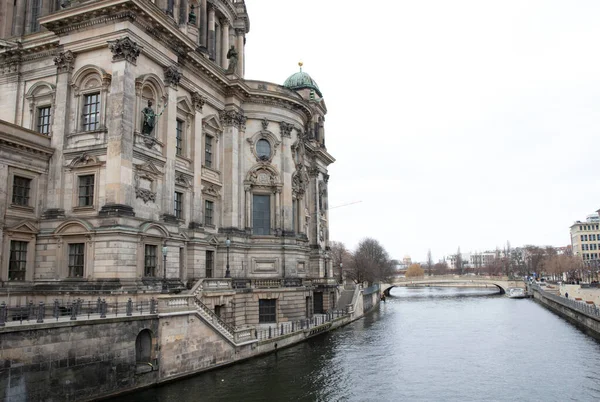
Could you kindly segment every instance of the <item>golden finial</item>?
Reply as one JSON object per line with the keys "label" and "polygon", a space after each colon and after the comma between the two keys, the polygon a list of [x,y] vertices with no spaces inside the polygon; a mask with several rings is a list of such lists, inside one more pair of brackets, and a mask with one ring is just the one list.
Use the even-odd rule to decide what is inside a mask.
{"label": "golden finial", "polygon": [[303,62],[299,61],[301,62],[298,62],[298,64],[300,68],[300,72],[302,72],[302,70]]}

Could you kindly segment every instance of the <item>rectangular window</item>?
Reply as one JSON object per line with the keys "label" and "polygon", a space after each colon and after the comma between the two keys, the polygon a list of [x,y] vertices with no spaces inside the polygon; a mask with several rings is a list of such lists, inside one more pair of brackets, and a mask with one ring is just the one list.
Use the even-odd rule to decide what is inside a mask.
{"label": "rectangular window", "polygon": [[211,278],[213,277],[214,263],[214,251],[206,251],[206,278]]}
{"label": "rectangular window", "polygon": [[176,121],[176,155],[181,156],[183,155],[183,137],[184,123],[182,120],[178,119]]}
{"label": "rectangular window", "polygon": [[78,206],[82,207],[85,206],[93,206],[94,192],[94,184],[95,176],[93,175],[78,176],[79,182],[79,199]]}
{"label": "rectangular window", "polygon": [[205,166],[208,167],[212,167],[212,137],[208,136],[205,136]]}
{"label": "rectangular window", "polygon": [[100,93],[95,93],[91,94],[84,95],[83,116],[82,114],[83,127],[83,131],[91,131],[95,130],[99,128],[100,102]]}
{"label": "rectangular window", "polygon": [[259,299],[259,323],[276,323],[276,299]]}
{"label": "rectangular window", "polygon": [[179,192],[175,192],[174,203],[174,213],[177,219],[183,219],[183,193]]}
{"label": "rectangular window", "polygon": [[25,281],[26,263],[27,247],[28,243],[23,241],[10,241],[10,256],[9,260],[8,281]]}
{"label": "rectangular window", "polygon": [[12,203],[16,205],[29,206],[29,196],[31,184],[31,179],[21,177],[17,176],[13,176],[13,186]]}
{"label": "rectangular window", "polygon": [[37,110],[37,132],[45,135],[49,135],[50,131],[50,106],[43,107],[39,107]]}
{"label": "rectangular window", "polygon": [[205,225],[213,225],[213,221],[214,203],[211,201],[205,200],[205,204],[204,219]]}
{"label": "rectangular window", "polygon": [[84,271],[84,256],[85,244],[83,243],[68,244],[69,256],[69,263],[68,267],[69,271],[68,276],[71,278],[82,278]]}
{"label": "rectangular window", "polygon": [[157,255],[157,245],[145,245],[144,272],[144,277],[156,277]]}
{"label": "rectangular window", "polygon": [[254,194],[253,197],[253,234],[258,235],[270,235],[270,195],[258,195]]}

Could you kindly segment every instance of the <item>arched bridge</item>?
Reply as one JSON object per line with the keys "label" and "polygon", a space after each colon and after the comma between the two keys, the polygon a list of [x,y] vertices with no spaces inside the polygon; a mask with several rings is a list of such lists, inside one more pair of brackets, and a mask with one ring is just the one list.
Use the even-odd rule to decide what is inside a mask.
{"label": "arched bridge", "polygon": [[432,276],[405,278],[397,278],[391,283],[382,284],[381,290],[385,295],[389,295],[390,290],[394,287],[434,286],[438,285],[443,286],[448,286],[455,285],[463,287],[467,287],[471,286],[478,287],[482,285],[492,285],[497,287],[502,295],[510,288],[525,288],[525,284],[523,280],[513,279],[506,277],[497,276],[449,275],[444,276]]}

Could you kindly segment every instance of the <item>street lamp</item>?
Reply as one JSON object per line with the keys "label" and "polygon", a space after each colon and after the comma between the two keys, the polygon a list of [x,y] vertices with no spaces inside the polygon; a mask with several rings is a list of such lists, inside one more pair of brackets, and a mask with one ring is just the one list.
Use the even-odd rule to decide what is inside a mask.
{"label": "street lamp", "polygon": [[229,256],[229,251],[231,243],[231,241],[229,238],[229,236],[227,236],[226,243],[225,241],[227,252],[227,259],[226,268],[225,277],[228,278],[230,277],[230,273]]}
{"label": "street lamp", "polygon": [[163,274],[162,289],[161,293],[168,293],[167,283],[166,280],[166,262],[168,249],[165,242],[162,248],[163,258]]}

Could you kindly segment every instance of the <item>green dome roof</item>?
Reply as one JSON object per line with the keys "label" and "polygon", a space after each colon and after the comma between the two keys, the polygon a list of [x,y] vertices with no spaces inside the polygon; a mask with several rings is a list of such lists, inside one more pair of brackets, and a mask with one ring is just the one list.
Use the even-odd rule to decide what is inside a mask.
{"label": "green dome roof", "polygon": [[292,90],[306,89],[310,89],[314,90],[322,98],[322,94],[317,84],[310,76],[310,75],[304,72],[300,68],[300,71],[292,75],[285,80],[283,86]]}

